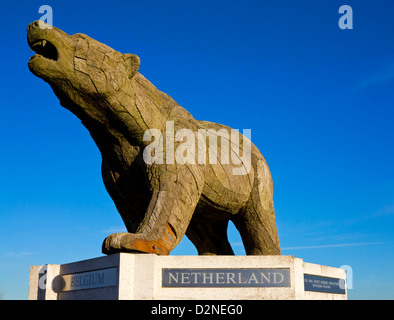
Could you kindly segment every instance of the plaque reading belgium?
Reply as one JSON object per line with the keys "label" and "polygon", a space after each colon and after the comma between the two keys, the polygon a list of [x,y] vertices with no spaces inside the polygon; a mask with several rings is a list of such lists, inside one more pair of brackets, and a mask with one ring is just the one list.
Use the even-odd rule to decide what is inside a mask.
{"label": "plaque reading belgium", "polygon": [[117,282],[117,268],[107,268],[109,269],[96,270],[92,271],[73,274],[62,275],[62,285],[63,283],[62,291],[87,290],[85,289],[102,288],[107,287],[116,286]]}

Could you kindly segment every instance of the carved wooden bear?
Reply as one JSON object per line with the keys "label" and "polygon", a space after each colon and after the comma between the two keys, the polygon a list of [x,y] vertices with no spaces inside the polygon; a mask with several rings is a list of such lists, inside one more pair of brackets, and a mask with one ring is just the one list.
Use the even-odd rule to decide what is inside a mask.
{"label": "carved wooden bear", "polygon": [[51,87],[63,106],[75,114],[89,131],[102,154],[102,176],[107,190],[114,202],[129,232],[112,234],[103,241],[102,253],[129,252],[135,251],[168,255],[186,233],[200,254],[212,254],[231,255],[233,251],[227,239],[227,227],[230,219],[240,232],[247,255],[276,255],[281,253],[275,221],[275,216],[272,198],[273,188],[271,174],[264,158],[255,146],[241,134],[225,126],[210,122],[196,120],[168,95],[160,91],[138,72],[140,60],[135,54],[123,54],[83,34],[69,35],[56,28],[41,28],[38,20],[28,26],[28,44],[36,53],[29,61],[28,66],[32,73],[46,81]]}

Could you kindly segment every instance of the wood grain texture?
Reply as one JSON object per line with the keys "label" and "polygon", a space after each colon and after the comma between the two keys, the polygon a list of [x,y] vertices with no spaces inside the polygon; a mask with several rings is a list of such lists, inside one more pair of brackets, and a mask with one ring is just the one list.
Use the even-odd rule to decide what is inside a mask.
{"label": "wood grain texture", "polygon": [[[239,160],[248,148],[242,134],[221,136],[220,132],[235,132],[223,125],[194,119],[190,113],[180,106],[168,95],[160,91],[137,71],[141,61],[135,54],[122,54],[83,34],[68,35],[57,28],[40,29],[37,21],[28,26],[28,44],[37,54],[28,62],[31,72],[46,81],[60,100],[61,105],[75,114],[89,131],[102,155],[102,173],[104,184],[123,220],[128,232],[109,235],[104,241],[102,248],[103,253],[139,251],[167,255],[181,240],[185,233],[196,247],[199,254],[232,255],[233,251],[227,239],[227,225],[231,219],[239,231],[248,255],[280,255],[280,248],[275,221],[272,178],[267,163],[257,148],[251,143],[250,170],[243,162],[237,165],[231,159]],[[148,133],[161,132],[161,149],[155,149],[155,157],[162,158],[163,162],[147,163],[143,153],[153,141],[144,141],[144,134]],[[217,145],[210,144],[209,137],[205,138],[206,150],[199,139],[200,133],[209,131],[217,138]],[[234,174],[234,167],[244,170],[246,174]],[[169,136],[176,133],[172,146]],[[234,136],[239,142],[238,147],[234,142]],[[209,157],[216,157],[216,162]]]}

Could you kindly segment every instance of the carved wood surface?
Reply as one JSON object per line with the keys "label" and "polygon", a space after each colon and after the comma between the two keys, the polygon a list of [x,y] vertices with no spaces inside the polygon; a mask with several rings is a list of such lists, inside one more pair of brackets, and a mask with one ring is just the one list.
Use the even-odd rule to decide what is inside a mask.
{"label": "carved wood surface", "polygon": [[[254,255],[266,254],[270,255],[281,254],[275,221],[272,178],[267,163],[257,148],[242,135],[227,127],[216,123],[196,120],[168,95],[160,91],[138,72],[140,60],[135,54],[123,54],[83,34],[69,35],[56,28],[41,29],[37,21],[28,26],[28,44],[36,53],[28,63],[31,72],[46,81],[60,100],[61,105],[75,114],[89,131],[102,155],[102,174],[104,183],[129,232],[109,235],[104,241],[102,249],[105,254],[136,251],[167,255],[181,240],[185,233],[195,246],[200,254],[234,254],[227,238],[227,226],[230,219],[239,231],[247,254]],[[200,140],[202,132],[211,134],[205,138],[206,150]],[[209,145],[212,136],[217,138],[216,145]],[[147,154],[157,161],[150,163],[146,159]],[[242,155],[247,155],[249,149],[249,164]],[[155,141],[156,148],[151,147]],[[161,137],[155,134],[161,132]]]}

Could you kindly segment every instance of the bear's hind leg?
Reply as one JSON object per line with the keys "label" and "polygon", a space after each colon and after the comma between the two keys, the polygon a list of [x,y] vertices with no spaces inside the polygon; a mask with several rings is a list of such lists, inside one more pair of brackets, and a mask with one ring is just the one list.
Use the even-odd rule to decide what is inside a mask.
{"label": "bear's hind leg", "polygon": [[278,236],[275,221],[275,217],[273,204],[266,209],[264,209],[260,206],[255,206],[252,201],[247,207],[241,210],[233,220],[235,226],[238,230],[241,236],[245,249],[247,255],[279,255],[281,254]]}
{"label": "bear's hind leg", "polygon": [[273,199],[273,187],[271,174],[265,160],[262,158],[256,160],[254,165],[255,171],[255,177],[251,194],[249,199],[245,205],[232,220],[240,233],[245,249],[247,255],[281,255],[279,240],[275,220],[275,213]]}
{"label": "bear's hind leg", "polygon": [[233,251],[227,237],[227,232],[228,220],[216,222],[197,222],[192,219],[186,232],[186,235],[196,247],[199,255],[234,255]]}

